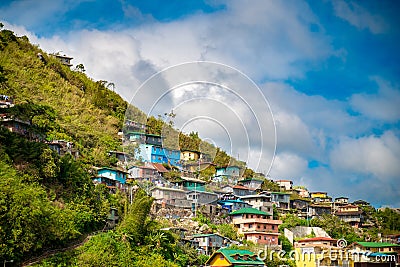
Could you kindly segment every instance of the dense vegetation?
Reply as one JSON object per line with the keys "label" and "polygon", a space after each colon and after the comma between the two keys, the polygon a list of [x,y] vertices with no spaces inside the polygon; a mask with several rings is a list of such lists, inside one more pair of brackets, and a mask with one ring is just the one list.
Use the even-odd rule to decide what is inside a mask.
{"label": "dense vegetation", "polygon": [[[15,105],[9,108],[3,108],[0,113],[28,122],[27,130],[38,138],[30,138],[11,132],[0,126],[0,262],[12,259],[17,264],[50,250],[65,247],[80,241],[93,232],[104,228],[110,207],[116,207],[121,215],[121,224],[114,230],[93,236],[83,246],[78,249],[61,254],[44,262],[42,266],[94,266],[185,266],[189,264],[201,264],[205,258],[199,258],[194,250],[182,243],[177,236],[160,230],[156,222],[148,217],[152,199],[138,192],[132,205],[128,204],[126,196],[122,194],[109,194],[106,187],[93,185],[90,172],[92,166],[111,166],[116,160],[107,155],[108,151],[121,149],[118,133],[123,127],[124,117],[128,104],[108,87],[113,83],[105,81],[94,81],[85,75],[83,65],[79,64],[74,71],[31,44],[26,37],[16,37],[11,31],[3,29],[0,32],[0,94],[11,96]],[[46,144],[45,140],[65,140],[73,144],[79,152],[78,160],[68,154],[60,156]],[[173,132],[172,123],[165,123],[161,120],[151,117],[145,120],[150,133],[159,133],[157,127],[166,128]],[[217,152],[218,165],[227,165],[231,158],[224,152],[200,140],[202,145]],[[197,134],[189,134],[189,139],[180,145],[190,147],[193,138],[198,144],[199,138]],[[142,115],[141,111],[131,106],[138,118]],[[205,170],[202,177],[206,177],[209,170]]]}
{"label": "dense vegetation", "polygon": [[103,227],[110,205],[113,201],[102,187],[94,187],[89,175],[81,163],[76,161],[69,155],[60,158],[55,152],[51,150],[44,143],[31,142],[1,127],[0,132],[0,189],[0,260],[7,260],[11,259],[18,262],[28,257],[39,253],[43,250],[65,246],[87,233]]}
{"label": "dense vegetation", "polygon": [[129,207],[122,223],[114,230],[99,234],[93,237],[81,247],[73,251],[66,253],[57,255],[40,263],[40,266],[53,266],[57,265],[78,266],[169,266],[176,266],[199,265],[204,263],[205,258],[197,255],[197,252],[189,246],[182,243],[178,236],[169,231],[164,231],[160,229],[160,224],[155,221],[148,216],[151,208],[152,198],[147,196],[144,191],[140,190],[135,193],[134,202]]}

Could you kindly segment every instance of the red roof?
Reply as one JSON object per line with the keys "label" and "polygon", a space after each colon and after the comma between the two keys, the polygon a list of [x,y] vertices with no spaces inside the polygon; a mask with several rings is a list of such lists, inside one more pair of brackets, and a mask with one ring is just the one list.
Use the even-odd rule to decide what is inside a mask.
{"label": "red roof", "polygon": [[325,241],[330,241],[335,242],[338,240],[334,239],[333,239],[329,237],[315,237],[313,238],[309,238],[300,240],[297,242],[310,242]]}
{"label": "red roof", "polygon": [[235,189],[248,190],[252,190],[250,188],[240,185],[236,185],[231,188]]}
{"label": "red roof", "polygon": [[157,171],[163,173],[168,172],[168,170],[160,163],[152,163],[152,164]]}

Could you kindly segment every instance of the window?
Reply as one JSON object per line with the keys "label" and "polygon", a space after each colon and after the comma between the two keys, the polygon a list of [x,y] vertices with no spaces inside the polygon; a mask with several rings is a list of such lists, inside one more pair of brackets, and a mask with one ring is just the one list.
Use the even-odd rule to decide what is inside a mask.
{"label": "window", "polygon": [[264,225],[264,229],[266,229],[266,225]]}
{"label": "window", "polygon": [[272,230],[275,230],[275,225],[272,225]]}

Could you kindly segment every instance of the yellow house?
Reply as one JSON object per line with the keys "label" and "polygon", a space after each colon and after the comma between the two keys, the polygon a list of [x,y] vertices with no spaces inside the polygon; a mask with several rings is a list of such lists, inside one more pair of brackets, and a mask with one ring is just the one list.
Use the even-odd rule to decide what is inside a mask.
{"label": "yellow house", "polygon": [[205,266],[216,266],[220,267],[225,266],[230,266],[234,267],[239,266],[265,266],[264,262],[260,259],[259,259],[257,255],[252,252],[248,250],[242,250],[224,249],[220,249],[212,254],[208,260],[206,261]]}
{"label": "yellow house", "polygon": [[367,252],[369,253],[367,258],[360,257],[355,261],[362,262],[374,262],[387,263],[394,262],[398,265],[400,265],[400,244],[395,244],[384,242],[355,242],[349,246],[349,250],[354,254],[363,254]]}
{"label": "yellow house", "polygon": [[312,199],[317,198],[327,198],[327,192],[311,192],[310,195]]}
{"label": "yellow house", "polygon": [[188,161],[197,161],[200,157],[200,153],[196,151],[186,150],[182,150],[181,153],[181,160]]}
{"label": "yellow house", "polygon": [[295,244],[295,254],[291,256],[295,259],[297,267],[309,267],[332,266],[349,266],[350,262],[349,258],[341,256],[343,251],[342,248],[336,246],[338,240],[327,237],[314,237],[316,238],[311,238],[300,240]]}
{"label": "yellow house", "polygon": [[357,212],[361,209],[356,205],[355,205],[347,204],[349,205],[345,205],[337,208],[338,212]]}

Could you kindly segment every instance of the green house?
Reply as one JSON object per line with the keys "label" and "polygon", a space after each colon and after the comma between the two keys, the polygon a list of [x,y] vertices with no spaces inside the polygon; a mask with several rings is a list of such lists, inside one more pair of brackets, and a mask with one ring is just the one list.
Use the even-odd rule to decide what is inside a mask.
{"label": "green house", "polygon": [[234,267],[239,266],[265,266],[264,262],[254,253],[248,250],[242,250],[224,249],[220,249],[212,254],[205,264],[207,266],[230,266]]}

